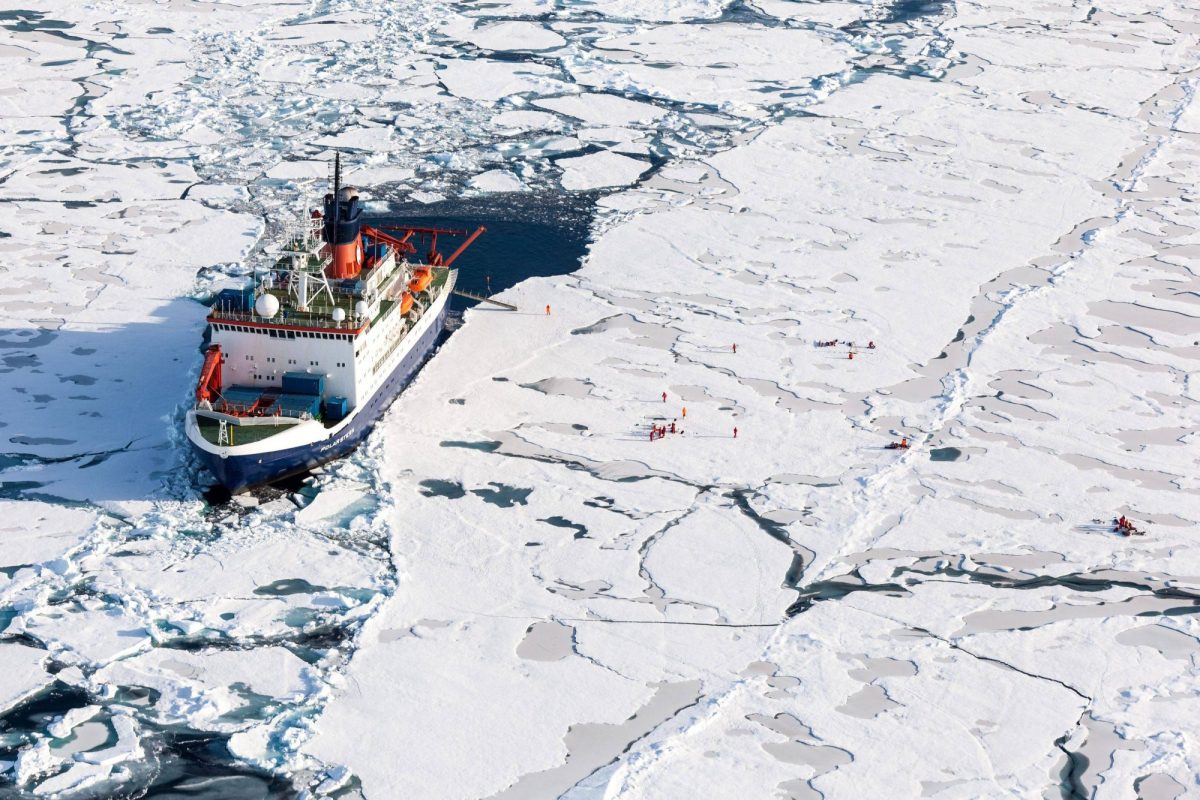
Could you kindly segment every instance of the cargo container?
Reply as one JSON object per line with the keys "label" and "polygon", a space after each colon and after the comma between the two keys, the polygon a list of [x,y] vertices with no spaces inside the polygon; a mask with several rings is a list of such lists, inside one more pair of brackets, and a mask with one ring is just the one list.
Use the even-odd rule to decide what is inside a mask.
{"label": "cargo container", "polygon": [[324,376],[301,372],[285,372],[282,379],[282,390],[283,394],[307,395],[315,396],[319,398],[324,394]]}
{"label": "cargo container", "polygon": [[342,419],[348,414],[349,406],[347,398],[334,396],[329,398],[325,402],[325,418],[329,421],[337,421]]}
{"label": "cargo container", "polygon": [[248,313],[252,311],[254,302],[254,291],[252,287],[246,288],[230,288],[221,290],[216,297],[213,304],[213,308],[220,312],[231,313]]}
{"label": "cargo container", "polygon": [[321,401],[319,396],[304,394],[285,394],[278,395],[276,402],[282,415],[292,417],[302,417],[307,416],[313,418],[319,417]]}

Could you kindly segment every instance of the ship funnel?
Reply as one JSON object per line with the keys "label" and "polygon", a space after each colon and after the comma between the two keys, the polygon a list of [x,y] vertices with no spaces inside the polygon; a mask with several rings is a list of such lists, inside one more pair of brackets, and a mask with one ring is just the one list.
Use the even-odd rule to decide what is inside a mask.
{"label": "ship funnel", "polygon": [[324,237],[332,251],[332,262],[326,269],[327,276],[332,279],[357,278],[362,268],[365,256],[360,233],[362,206],[353,187],[340,185],[340,153],[335,158],[334,181],[333,191],[324,196]]}

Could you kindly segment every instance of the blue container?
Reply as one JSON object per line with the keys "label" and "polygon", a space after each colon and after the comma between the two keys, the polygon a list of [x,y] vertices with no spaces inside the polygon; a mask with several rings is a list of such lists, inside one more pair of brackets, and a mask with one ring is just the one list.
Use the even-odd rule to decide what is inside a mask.
{"label": "blue container", "polygon": [[228,402],[243,405],[251,405],[257,401],[263,394],[263,390],[255,387],[239,386],[232,386],[223,390],[222,397]]}
{"label": "blue container", "polygon": [[254,299],[252,287],[242,289],[225,289],[218,293],[213,304],[213,308],[218,311],[238,313],[245,313],[252,310]]}
{"label": "blue container", "polygon": [[347,398],[338,396],[328,398],[325,402],[325,414],[326,418],[332,421],[337,421],[345,418],[348,413],[349,408]]}
{"label": "blue container", "polygon": [[220,395],[219,402],[215,404],[217,411],[222,411],[226,413],[243,414],[249,411],[259,400],[263,394],[262,390],[253,387],[233,386],[223,390]]}
{"label": "blue container", "polygon": [[338,282],[339,289],[339,293],[358,296],[362,296],[365,291],[366,287],[365,283],[361,280],[355,278],[353,279],[344,279]]}
{"label": "blue container", "polygon": [[324,376],[300,372],[285,372],[282,378],[282,390],[283,394],[306,395],[320,397],[324,392]]}
{"label": "blue container", "polygon": [[285,394],[278,395],[277,402],[283,414],[294,417],[300,417],[306,414],[312,417],[318,417],[320,409],[320,398],[316,396],[299,394]]}

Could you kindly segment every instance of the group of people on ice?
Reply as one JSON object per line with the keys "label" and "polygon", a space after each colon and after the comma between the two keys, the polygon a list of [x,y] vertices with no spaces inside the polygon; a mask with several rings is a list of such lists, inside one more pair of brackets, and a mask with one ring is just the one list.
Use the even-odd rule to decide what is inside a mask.
{"label": "group of people on ice", "polygon": [[669,434],[683,434],[683,429],[677,426],[677,422],[673,419],[669,425],[665,425],[652,424],[650,431],[650,441],[664,438]]}
{"label": "group of people on ice", "polygon": [[[836,338],[832,340],[825,340],[816,342],[816,346],[821,348],[828,347],[834,347],[841,344],[852,350],[855,348],[854,342],[850,341],[842,342]],[[873,340],[868,342],[866,349],[873,350],[877,348]]]}
{"label": "group of people on ice", "polygon": [[1127,518],[1124,514],[1112,521],[1115,527],[1115,532],[1119,533],[1124,536],[1145,535],[1145,531],[1136,527],[1132,520]]}

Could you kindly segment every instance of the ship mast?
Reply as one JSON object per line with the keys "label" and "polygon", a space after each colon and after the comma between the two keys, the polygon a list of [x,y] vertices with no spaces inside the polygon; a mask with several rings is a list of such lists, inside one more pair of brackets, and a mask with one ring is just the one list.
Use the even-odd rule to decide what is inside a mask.
{"label": "ship mast", "polygon": [[334,304],[333,293],[324,271],[327,260],[320,255],[324,245],[321,230],[322,218],[307,213],[309,205],[307,195],[300,211],[298,221],[294,229],[287,237],[290,247],[282,252],[291,258],[286,282],[289,294],[294,298],[297,310],[307,312],[311,303],[325,294],[330,305]]}

